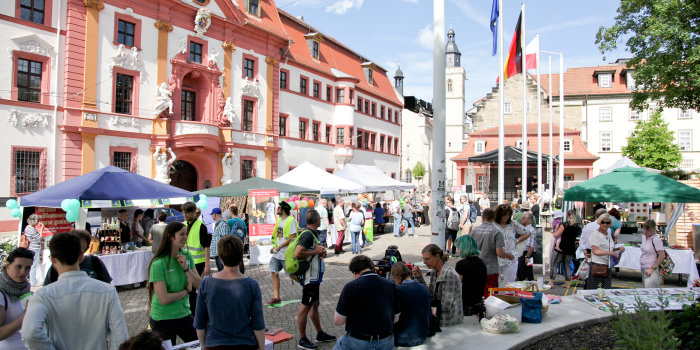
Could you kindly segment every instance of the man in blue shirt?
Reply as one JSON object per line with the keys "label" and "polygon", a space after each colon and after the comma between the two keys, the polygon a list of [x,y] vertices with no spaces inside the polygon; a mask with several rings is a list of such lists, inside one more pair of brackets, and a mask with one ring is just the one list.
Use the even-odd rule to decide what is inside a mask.
{"label": "man in blue shirt", "polygon": [[399,320],[400,310],[399,299],[396,286],[388,280],[377,275],[374,271],[374,266],[371,259],[363,254],[353,257],[349,265],[349,269],[353,274],[354,280],[345,285],[341,293],[334,318],[334,324],[339,327],[345,323],[346,335],[339,338],[334,349],[339,350],[360,350],[364,349],[387,350],[392,350],[394,345],[393,336],[393,325]]}

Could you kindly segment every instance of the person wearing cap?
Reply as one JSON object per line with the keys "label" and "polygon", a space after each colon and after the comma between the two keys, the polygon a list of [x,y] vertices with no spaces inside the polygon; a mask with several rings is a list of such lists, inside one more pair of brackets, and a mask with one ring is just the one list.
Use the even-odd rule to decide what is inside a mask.
{"label": "person wearing cap", "polygon": [[517,221],[517,222],[522,224],[521,220],[525,212],[529,212],[531,208],[531,205],[528,199],[519,205],[519,206],[517,211],[514,211],[513,218],[513,220]]}
{"label": "person wearing cap", "polygon": [[212,235],[211,243],[210,248],[210,255],[215,261],[218,271],[223,271],[224,266],[221,260],[218,256],[218,251],[217,247],[220,240],[226,235],[230,234],[230,228],[227,222],[223,218],[221,209],[217,207],[212,209],[211,214],[212,219],[215,221],[214,227],[214,231]]}
{"label": "person wearing cap", "polygon": [[279,217],[275,225],[271,241],[273,246],[269,252],[273,255],[270,260],[269,268],[272,277],[273,291],[273,297],[268,303],[268,305],[276,304],[281,302],[280,293],[280,283],[279,272],[285,268],[285,252],[288,245],[296,236],[298,224],[294,217],[290,216],[291,207],[286,201],[281,201],[277,209],[277,214]]}

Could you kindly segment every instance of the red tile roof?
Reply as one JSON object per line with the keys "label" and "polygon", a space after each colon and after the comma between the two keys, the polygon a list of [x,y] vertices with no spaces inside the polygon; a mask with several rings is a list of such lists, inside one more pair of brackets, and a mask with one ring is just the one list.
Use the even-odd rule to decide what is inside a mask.
{"label": "red tile roof", "polygon": [[[590,67],[569,68],[564,75],[564,84],[565,96],[580,95],[597,95],[620,94],[628,94],[626,76],[624,71],[627,67],[623,64],[609,65]],[[614,71],[613,76],[612,83],[610,88],[599,88],[596,73],[600,71]],[[559,96],[559,74],[552,74],[552,96]],[[549,86],[549,74],[541,74],[541,80],[542,88],[546,91],[550,91]]]}
{"label": "red tile roof", "polygon": [[[320,32],[305,22],[278,8],[282,26],[293,42],[290,47],[289,59],[302,65],[318,71],[332,77],[336,76],[331,69],[333,68],[357,79],[355,83],[355,87],[382,98],[397,105],[402,105],[396,94],[386,70],[375,64],[373,71],[373,84],[369,84],[366,79],[361,64],[366,63],[369,59],[351,50],[335,39]],[[320,33],[324,39],[320,46],[320,58],[316,59],[312,57],[305,36],[311,33]]]}
{"label": "red tile roof", "polygon": [[[459,163],[466,163],[469,157],[476,155],[474,144],[477,141],[486,141],[484,153],[489,152],[498,148],[498,127],[493,127],[469,134],[468,143],[461,153],[451,159]],[[565,152],[565,159],[569,159],[590,160],[591,163],[600,158],[588,152],[580,137],[580,131],[572,129],[565,128],[564,132],[565,138],[572,138],[572,152]],[[522,124],[506,124],[504,127],[504,146],[516,146],[521,137],[522,131]],[[537,138],[537,123],[528,123],[527,138],[528,142],[527,149],[536,153],[538,149]],[[549,123],[542,123],[542,151],[543,155],[549,153]],[[559,125],[553,124],[552,143],[554,154],[558,154],[559,144]]]}
{"label": "red tile roof", "polygon": [[247,19],[248,24],[262,29],[284,38],[289,38],[289,35],[285,31],[284,27],[282,26],[276,6],[273,0],[264,0],[260,1],[261,16],[259,17],[253,14],[248,13],[245,7],[245,0],[231,0],[236,2],[243,17]]}

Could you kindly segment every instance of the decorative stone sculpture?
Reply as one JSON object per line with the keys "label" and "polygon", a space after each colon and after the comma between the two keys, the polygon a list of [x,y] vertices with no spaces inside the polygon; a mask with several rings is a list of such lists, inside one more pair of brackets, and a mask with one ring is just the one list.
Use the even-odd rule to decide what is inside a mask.
{"label": "decorative stone sculpture", "polygon": [[158,116],[162,114],[167,108],[170,115],[173,113],[173,107],[172,94],[167,83],[162,83],[158,88],[157,93],[156,104],[152,113],[154,116]]}
{"label": "decorative stone sculpture", "polygon": [[176,156],[173,152],[171,148],[167,148],[167,150],[170,154],[171,157],[168,161],[168,157],[166,153],[161,153],[161,147],[157,147],[154,153],[153,158],[155,163],[156,169],[156,176],[155,180],[163,183],[170,184],[169,173],[169,169],[171,165],[175,162]]}
{"label": "decorative stone sculpture", "polygon": [[223,111],[223,116],[229,123],[233,124],[236,118],[236,116],[233,103],[231,97],[227,97],[225,105]]}
{"label": "decorative stone sculpture", "polygon": [[233,174],[234,157],[233,159],[234,154],[232,150],[229,152],[225,153],[221,161],[223,177],[221,179],[222,185],[231,184],[233,181],[232,172]]}
{"label": "decorative stone sculpture", "polygon": [[206,32],[211,24],[211,15],[209,9],[205,7],[201,7],[198,11],[194,22],[195,24],[194,30],[197,36],[202,37]]}

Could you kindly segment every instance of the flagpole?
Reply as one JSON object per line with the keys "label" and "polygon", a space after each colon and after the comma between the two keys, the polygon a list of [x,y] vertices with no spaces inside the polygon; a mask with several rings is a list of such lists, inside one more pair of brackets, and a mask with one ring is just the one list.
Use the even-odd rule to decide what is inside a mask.
{"label": "flagpole", "polygon": [[560,85],[559,90],[559,103],[560,109],[559,113],[560,118],[559,123],[559,153],[560,157],[559,170],[559,189],[564,190],[564,157],[565,159],[564,150],[564,74],[563,51],[560,55],[560,69],[559,81]]}
{"label": "flagpole", "polygon": [[521,53],[522,77],[523,85],[522,83],[523,92],[522,96],[523,100],[522,107],[522,134],[521,151],[522,155],[521,168],[522,166],[521,172],[522,176],[521,180],[521,203],[525,203],[527,199],[528,182],[527,177],[527,99],[527,82],[526,59],[525,36],[525,4],[521,3],[521,32],[520,37]]}
{"label": "flagpole", "polygon": [[538,198],[541,198],[542,194],[541,192],[542,184],[542,136],[541,113],[541,100],[540,67],[540,62],[539,39],[539,32],[537,35],[538,40],[538,44],[536,56],[537,72],[537,102],[538,124],[538,148],[537,171],[537,178],[538,184],[537,188]]}
{"label": "flagpole", "polygon": [[432,156],[433,172],[431,183],[433,194],[432,198],[431,231],[431,243],[435,244],[443,249],[445,248],[444,228],[445,224],[445,213],[444,215],[446,186],[445,177],[445,142],[446,94],[445,87],[446,83],[445,79],[446,69],[445,46],[444,0],[434,0],[433,65],[433,152]]}
{"label": "flagpole", "polygon": [[553,121],[552,98],[552,64],[551,60],[552,56],[551,54],[548,55],[549,75],[549,91],[548,95],[549,103],[549,157],[547,179],[549,190],[553,198],[555,194],[555,190],[553,184],[553,136],[552,138],[553,130],[553,126],[552,125]]}
{"label": "flagpole", "polygon": [[498,158],[498,204],[503,204],[505,199],[504,186],[504,172],[505,168],[504,159],[504,113],[503,109],[504,101],[504,88],[503,84],[505,79],[504,74],[503,41],[503,13],[502,0],[498,0],[498,7],[499,12],[498,17],[498,44],[499,66],[499,77],[504,79],[499,79],[498,90],[499,88],[499,119]]}

